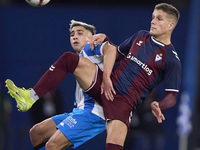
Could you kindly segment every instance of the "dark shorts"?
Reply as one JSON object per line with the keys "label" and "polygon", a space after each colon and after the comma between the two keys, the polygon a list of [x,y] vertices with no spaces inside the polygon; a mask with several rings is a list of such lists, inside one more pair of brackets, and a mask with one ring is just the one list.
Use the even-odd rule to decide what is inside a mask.
{"label": "dark shorts", "polygon": [[101,86],[103,74],[103,72],[98,67],[98,71],[94,80],[94,82],[91,86],[89,91],[85,92],[90,96],[94,98],[96,101],[102,105],[104,111],[105,119],[106,121],[113,120],[119,120],[125,123],[127,126],[129,128],[132,116],[133,110],[134,112],[134,107],[130,105],[124,96],[123,96],[118,93],[114,96],[114,100],[112,101],[108,101],[105,97],[103,93],[101,96]]}
{"label": "dark shorts", "polygon": [[93,82],[89,89],[86,91],[85,92],[90,96],[101,105],[102,105],[101,102],[101,86],[103,73],[99,67],[97,65],[97,71],[94,78]]}
{"label": "dark shorts", "polygon": [[101,95],[102,104],[104,112],[105,118],[106,121],[113,120],[119,120],[125,123],[129,129],[130,123],[132,118],[133,108],[123,96],[118,93],[115,95],[114,96],[114,100],[112,101],[107,100],[104,94]]}

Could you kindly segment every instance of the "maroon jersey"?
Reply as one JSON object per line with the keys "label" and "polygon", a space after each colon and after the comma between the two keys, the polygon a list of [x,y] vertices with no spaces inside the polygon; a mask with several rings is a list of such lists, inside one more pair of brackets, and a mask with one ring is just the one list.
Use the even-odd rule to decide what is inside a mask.
{"label": "maroon jersey", "polygon": [[123,42],[118,48],[119,52],[124,55],[124,57],[119,64],[112,74],[111,78],[115,89],[118,92],[127,99],[132,106],[137,104],[138,100],[144,100],[146,97],[154,88],[157,85],[164,80],[165,90],[168,91],[173,91],[178,92],[180,87],[181,75],[181,64],[176,51],[172,44],[168,45],[165,45],[153,39],[153,38],[148,31],[140,31],[135,34]]}

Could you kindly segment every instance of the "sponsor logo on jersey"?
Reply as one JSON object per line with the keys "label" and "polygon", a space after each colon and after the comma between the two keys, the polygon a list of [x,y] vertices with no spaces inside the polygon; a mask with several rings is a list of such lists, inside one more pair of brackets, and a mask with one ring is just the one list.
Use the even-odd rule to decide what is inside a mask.
{"label": "sponsor logo on jersey", "polygon": [[155,60],[155,62],[162,60],[162,53],[158,54],[157,53]]}
{"label": "sponsor logo on jersey", "polygon": [[147,65],[139,60],[139,59],[131,55],[131,54],[130,52],[127,56],[128,59],[130,59],[135,62],[140,66],[143,68],[141,69],[144,69],[150,77],[150,75],[151,75],[153,71],[147,66],[149,65]]}

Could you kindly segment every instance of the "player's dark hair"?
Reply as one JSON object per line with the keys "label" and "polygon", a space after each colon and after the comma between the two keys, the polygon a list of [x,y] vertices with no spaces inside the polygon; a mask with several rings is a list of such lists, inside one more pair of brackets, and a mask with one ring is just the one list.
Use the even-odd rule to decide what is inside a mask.
{"label": "player's dark hair", "polygon": [[79,21],[71,20],[69,31],[71,32],[72,28],[75,26],[82,26],[87,30],[89,30],[92,34],[92,35],[96,34],[96,30],[95,26],[89,24]]}
{"label": "player's dark hair", "polygon": [[176,19],[176,21],[177,23],[180,17],[180,13],[179,12],[173,5],[165,3],[159,3],[161,4],[157,4],[155,7],[155,9],[160,10],[162,10],[168,14],[172,16]]}

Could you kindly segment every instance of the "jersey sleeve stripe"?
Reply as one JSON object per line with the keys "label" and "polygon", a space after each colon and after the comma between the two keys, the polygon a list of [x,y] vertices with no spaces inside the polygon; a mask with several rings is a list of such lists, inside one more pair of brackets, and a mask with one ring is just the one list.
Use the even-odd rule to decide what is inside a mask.
{"label": "jersey sleeve stripe", "polygon": [[179,92],[179,90],[173,89],[166,89],[164,90],[168,92],[169,91],[175,92]]}
{"label": "jersey sleeve stripe", "polygon": [[101,55],[103,55],[103,50],[102,50],[104,45],[107,43],[110,45],[111,44],[107,41],[103,43],[102,44],[100,50]]}

